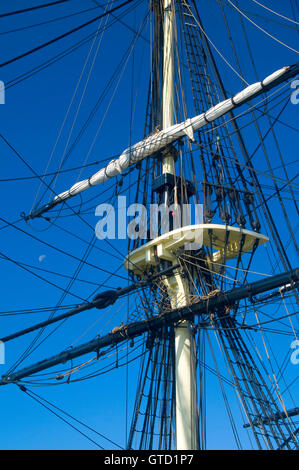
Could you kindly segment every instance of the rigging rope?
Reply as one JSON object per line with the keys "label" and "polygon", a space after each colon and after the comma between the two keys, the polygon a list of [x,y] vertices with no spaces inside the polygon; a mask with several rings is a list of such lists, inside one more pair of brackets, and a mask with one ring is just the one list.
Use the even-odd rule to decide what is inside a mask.
{"label": "rigging rope", "polygon": [[252,0],[252,1],[260,6],[265,9],[266,9],[272,13],[281,17],[289,21],[298,25],[299,25],[299,22],[293,20],[275,11],[264,5],[256,0]]}
{"label": "rigging rope", "polygon": [[[87,429],[95,433],[100,437],[111,443],[119,448],[123,450],[123,448],[113,441],[81,421],[75,418],[71,415],[55,405],[51,403],[37,394],[31,390],[29,390],[25,387],[23,385],[19,385],[20,390],[26,393],[27,397],[28,396],[40,404],[49,411],[67,424],[86,438],[98,447],[104,451],[104,448],[69,422],[49,407],[51,407],[57,410]],[[45,404],[50,405],[46,406]]]}
{"label": "rigging rope", "polygon": [[29,8],[0,14],[0,18],[2,18],[19,14],[30,12],[35,10],[53,6],[71,1],[69,0],[57,0],[55,1],[50,3],[39,5],[34,6]]}
{"label": "rigging rope", "polygon": [[248,86],[249,84],[245,79],[245,78],[240,75],[236,70],[228,61],[219,50],[215,45],[212,40],[211,40],[194,15],[190,7],[187,3],[184,3],[185,5],[188,9],[190,14],[194,19],[201,31],[205,36],[209,42],[216,51],[217,53],[228,66],[242,81],[244,83]]}
{"label": "rigging rope", "polygon": [[0,68],[9,65],[34,53],[45,48],[46,47],[55,43],[83,29],[107,15],[116,11],[130,3],[135,0],[126,0],[126,1],[117,6],[94,18],[61,35],[40,45],[26,52],[4,62],[0,64]]}
{"label": "rigging rope", "polygon": [[280,40],[272,35],[268,32],[258,25],[252,20],[242,11],[230,0],[227,0],[231,5],[233,7],[239,12],[239,14],[243,16],[256,27],[264,33],[275,41],[284,46],[290,50],[294,52],[299,54],[299,51],[293,48]]}

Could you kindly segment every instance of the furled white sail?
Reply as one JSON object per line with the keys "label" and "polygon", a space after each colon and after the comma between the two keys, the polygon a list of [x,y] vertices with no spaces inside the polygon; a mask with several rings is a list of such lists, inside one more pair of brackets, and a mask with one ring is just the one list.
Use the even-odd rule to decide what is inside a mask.
{"label": "furled white sail", "polygon": [[[103,183],[111,178],[120,174],[131,166],[160,150],[169,144],[186,135],[193,140],[193,132],[197,130],[243,104],[249,100],[270,89],[298,73],[298,64],[284,67],[276,71],[260,82],[254,83],[232,97],[212,107],[205,112],[181,123],[173,125],[167,128],[152,134],[143,140],[128,148],[116,159],[110,161],[108,165],[97,172],[87,179],[76,183],[69,189],[59,194],[54,198],[53,202],[47,205],[46,210],[80,193],[93,186]],[[38,210],[38,215],[42,212]]]}

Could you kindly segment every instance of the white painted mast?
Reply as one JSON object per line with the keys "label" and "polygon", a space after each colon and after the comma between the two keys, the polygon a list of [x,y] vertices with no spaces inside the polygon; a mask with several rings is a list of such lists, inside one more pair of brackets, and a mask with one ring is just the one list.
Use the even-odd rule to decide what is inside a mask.
{"label": "white painted mast", "polygon": [[[173,45],[174,39],[174,11],[173,9],[172,0],[164,0],[164,26],[163,59],[163,79],[162,102],[162,129],[164,130],[170,127],[174,124],[174,49]],[[173,174],[175,173],[174,160],[173,156],[164,156],[162,164],[162,172]]]}
{"label": "white painted mast", "polygon": [[[189,327],[189,322],[183,321],[175,326],[175,361],[176,395],[176,446],[177,450],[198,450],[197,417],[197,398],[196,375],[196,358],[194,340],[194,336]],[[172,0],[164,0],[164,40],[163,61],[162,130],[169,128],[174,124],[174,29],[175,14]],[[190,292],[187,279],[183,279],[179,273],[166,280],[171,303],[173,308],[183,307],[187,304]],[[167,173],[175,175],[175,159],[172,153],[165,152],[162,162],[162,173]],[[169,201],[165,200],[164,203],[169,205]]]}

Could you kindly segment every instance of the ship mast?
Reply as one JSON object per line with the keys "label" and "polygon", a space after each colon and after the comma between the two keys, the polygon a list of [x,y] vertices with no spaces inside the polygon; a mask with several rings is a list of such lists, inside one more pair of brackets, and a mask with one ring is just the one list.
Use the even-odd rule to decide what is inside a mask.
{"label": "ship mast", "polygon": [[[154,110],[147,125],[150,131],[159,123],[160,130],[155,129],[148,137],[129,148],[90,178],[76,183],[68,190],[56,196],[53,201],[40,208],[34,209],[25,219],[33,219],[91,187],[104,182],[149,157],[154,159],[155,168],[151,187],[152,199],[165,208],[161,220],[157,222],[159,233],[147,237],[146,242],[134,245],[124,260],[124,265],[135,282],[127,287],[100,293],[92,301],[1,339],[6,342],[93,308],[102,309],[114,304],[117,299],[145,287],[149,289],[144,296],[148,304],[146,317],[116,327],[106,335],[60,353],[23,369],[3,376],[0,385],[15,383],[26,393],[26,388],[19,381],[34,374],[93,352],[97,360],[119,344],[129,342],[127,347],[134,345],[134,339],[147,333],[148,365],[154,364],[150,374],[147,368],[142,371],[128,446],[131,450],[134,434],[141,433],[140,448],[153,449],[155,436],[159,436],[158,449],[197,450],[204,445],[204,429],[199,433],[198,398],[196,369],[198,365],[194,330],[203,332],[205,328],[214,329],[230,373],[247,419],[244,428],[252,427],[258,448],[262,448],[260,434],[270,449],[274,448],[271,439],[279,448],[297,445],[296,436],[298,429],[293,431],[289,418],[299,413],[297,408],[282,411],[257,366],[243,337],[243,330],[255,330],[256,324],[237,323],[236,314],[241,300],[249,299],[253,306],[266,299],[282,296],[282,292],[296,289],[299,277],[299,270],[289,271],[246,285],[246,279],[255,250],[270,239],[259,232],[259,224],[249,213],[255,208],[251,192],[238,187],[232,180],[225,164],[221,165],[222,154],[217,135],[203,158],[210,162],[211,170],[220,168],[226,178],[213,180],[209,172],[203,183],[203,195],[210,196],[214,187],[217,205],[215,210],[207,203],[207,217],[204,223],[189,225],[183,215],[183,206],[195,193],[176,162],[178,141],[187,137],[198,145],[193,133],[255,97],[294,76],[298,73],[298,65],[283,67],[259,82],[249,86],[231,98],[227,98],[212,57],[207,47],[225,101],[212,106],[213,100],[196,107],[197,115],[175,125],[175,53],[176,21],[175,0],[152,0],[155,6],[157,33],[156,41],[157,61],[153,61],[153,95],[149,101]],[[236,259],[236,269],[246,273],[241,286],[230,289],[218,281],[217,277],[230,259]],[[205,259],[189,255],[187,244],[201,240]],[[181,261],[184,256],[201,261],[189,270]],[[150,297],[157,293],[163,301],[156,312]],[[251,255],[246,270],[238,267],[244,253]],[[246,219],[240,206],[243,201],[252,230],[245,229]],[[56,376],[56,380],[63,380],[75,371],[71,361],[71,370]],[[185,11],[189,29],[199,22]],[[204,97],[206,88],[198,85],[195,98]],[[236,211],[236,220],[231,220],[225,204]],[[277,288],[281,288],[257,300],[255,295]],[[236,158],[235,167],[238,176],[245,179]],[[180,227],[175,229],[176,207],[180,216]],[[217,208],[219,210],[218,223],[211,221]],[[139,414],[144,418],[142,429],[137,422]],[[140,405],[143,398],[148,405],[145,412]],[[237,135],[240,139],[238,127],[230,114]],[[146,381],[154,385],[147,394]],[[230,283],[240,282],[237,273]],[[251,162],[245,160],[247,169],[252,170]],[[157,409],[160,396],[162,412]],[[163,349],[163,355],[158,355],[162,343]],[[260,184],[253,173],[252,180]],[[144,202],[148,192],[143,191]],[[175,427],[175,444],[172,439]],[[176,422],[173,427],[174,409]],[[194,328],[195,317],[199,321]],[[187,3],[182,4],[189,10]],[[179,185],[184,191],[178,191]]]}
{"label": "ship mast", "polygon": [[[194,337],[188,321],[185,320],[178,323],[175,327],[175,372],[176,394],[176,446],[178,450],[198,450],[197,418],[196,361]],[[174,8],[172,0],[164,0],[163,10],[164,16],[163,61],[162,128],[166,129],[174,124],[174,27],[175,17]],[[168,278],[167,285],[171,303],[173,308],[183,307],[187,304],[190,293],[188,283],[186,279],[182,279],[181,275],[177,273],[174,277]],[[169,147],[162,158],[162,173],[166,175],[169,174],[175,176],[175,156]],[[168,187],[164,192],[164,199],[163,203],[166,205],[171,203],[168,196]]]}

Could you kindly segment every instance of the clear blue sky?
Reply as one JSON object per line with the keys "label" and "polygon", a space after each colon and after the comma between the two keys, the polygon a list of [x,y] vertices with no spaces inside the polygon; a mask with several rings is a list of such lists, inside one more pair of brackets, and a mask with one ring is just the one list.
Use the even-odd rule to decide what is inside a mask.
{"label": "clear blue sky", "polygon": [[[97,30],[96,23],[77,33],[25,58],[0,69],[0,78],[6,85],[6,105],[0,105],[0,132],[31,167],[40,175],[44,172],[90,49],[91,41],[52,65],[24,80],[23,75]],[[73,168],[118,154],[132,142],[140,140],[143,135],[150,52],[148,44],[142,37],[122,73],[117,76],[112,88],[102,102],[95,117],[64,167]],[[59,386],[32,388],[39,394],[124,447],[126,434],[126,401],[129,396],[129,417],[135,393],[138,361],[128,368],[123,367],[87,381]],[[0,449],[91,449],[95,446],[40,406],[14,386],[0,387],[1,401]],[[56,171],[71,131],[70,143],[74,139],[131,41],[148,8],[148,2],[144,0],[136,9],[123,17],[124,24],[117,22],[105,32],[73,131],[72,124],[88,73],[86,69],[47,172]],[[0,18],[1,62],[11,59],[89,20],[103,10],[99,9],[53,22],[47,21],[96,6],[92,0],[72,0],[61,5],[35,12]],[[62,291],[35,277],[11,262],[1,259],[1,312],[55,306],[61,298]],[[87,341],[99,333],[104,334],[126,319],[128,305],[115,304],[109,312],[91,311],[70,320],[45,341],[22,365],[29,364],[59,352],[72,344]],[[72,276],[78,267],[78,261],[64,255],[12,228],[2,228],[0,223],[1,251],[8,257],[31,266]],[[279,68],[296,62],[298,54],[279,44],[252,25],[246,22],[259,78],[263,78]],[[21,181],[0,182],[1,217],[11,222],[18,220],[21,212],[28,213],[44,189],[35,178]],[[232,448],[234,443],[216,378],[207,374],[208,406],[208,447],[213,448]],[[238,6],[256,15],[251,18],[279,40],[298,50],[298,35],[293,24],[263,9],[253,2],[241,0]],[[82,241],[43,221],[35,221],[28,225],[18,221],[17,226],[40,239],[81,258],[87,247]],[[204,0],[197,2],[209,38],[230,63],[236,66],[225,27],[222,23],[216,0]],[[94,248],[87,261],[109,271],[114,271],[123,263],[119,253],[126,253],[127,241],[113,242],[112,248],[105,242],[96,241],[96,247],[107,250],[105,254]],[[243,73],[249,83],[256,81],[236,11],[226,7],[231,33],[240,54]],[[1,165],[1,179],[30,177],[32,173],[7,145],[0,139]],[[48,312],[0,318],[1,336],[47,318]],[[79,279],[114,287],[127,285],[125,279],[109,279],[109,275],[89,266],[84,266],[78,275]],[[6,365],[0,365],[1,376],[17,360],[35,336],[31,335],[6,345]],[[89,242],[94,234],[78,217],[62,217],[53,222]],[[296,161],[295,132],[280,124],[280,142],[285,161]],[[93,228],[97,222],[93,207],[112,195],[109,182],[101,191],[93,189],[83,199],[98,197],[84,208],[92,207],[84,217]],[[96,286],[76,281],[69,290],[76,296],[68,295],[62,305],[74,304],[90,297]],[[216,58],[227,90],[234,94],[242,88],[242,83],[215,52]],[[89,167],[82,174],[78,170],[59,175],[54,191],[64,191],[79,178],[90,175],[96,167]],[[0,4],[0,14],[40,4],[40,0],[14,0]],[[289,2],[263,1],[266,5],[288,17],[293,18]],[[281,118],[291,126],[298,126],[298,107],[290,104]],[[70,279],[29,268],[65,290]],[[274,337],[271,346],[284,357],[290,345],[290,337],[280,338]],[[257,270],[271,274],[271,268],[264,251],[254,265]],[[257,136],[247,130],[249,154],[258,144]],[[265,162],[257,156],[254,166],[263,171],[266,167]],[[296,377],[296,367],[288,367],[288,382]],[[104,448],[110,447],[104,439],[90,434]],[[287,244],[288,236],[282,221],[281,230]],[[289,176],[295,175],[295,166],[289,165]],[[127,185],[134,185],[134,172],[128,179]],[[46,193],[41,202],[46,203],[50,196]],[[149,30],[147,25],[142,34],[147,37]],[[127,278],[123,267],[118,273]],[[38,23],[48,23],[39,26],[26,28]],[[236,403],[233,407],[237,417],[238,407]],[[17,76],[21,81],[12,87]],[[79,197],[72,205],[81,204]],[[96,327],[86,332],[97,321]],[[132,114],[133,125],[130,133]],[[93,140],[98,131],[94,146]]]}

